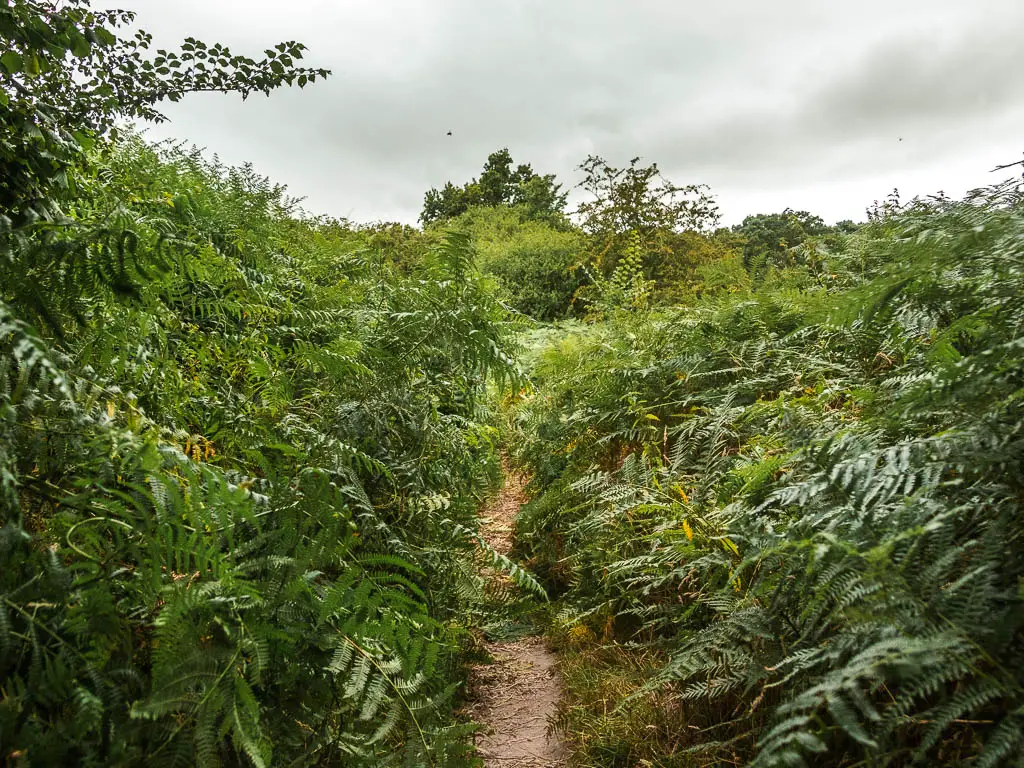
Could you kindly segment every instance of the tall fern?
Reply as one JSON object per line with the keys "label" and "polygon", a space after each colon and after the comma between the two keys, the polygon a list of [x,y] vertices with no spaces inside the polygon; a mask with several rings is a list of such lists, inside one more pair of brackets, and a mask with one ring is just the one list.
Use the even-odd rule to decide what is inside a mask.
{"label": "tall fern", "polygon": [[[227,169],[183,147],[153,148],[129,136],[93,159],[100,176],[67,200],[68,220],[43,231],[23,231],[5,240],[12,269],[0,277],[0,689],[0,755],[35,765],[460,765],[471,761],[471,727],[454,721],[467,595],[457,573],[474,566],[474,509],[493,479],[496,454],[484,396],[487,382],[515,380],[505,312],[475,271],[471,245],[455,234],[406,273],[364,263],[358,234],[334,222],[304,219],[282,190],[246,169]],[[501,561],[526,586],[537,586],[509,562]]]}
{"label": "tall fern", "polygon": [[661,653],[667,662],[645,690],[669,692],[688,737],[674,741],[672,759],[708,764],[794,765],[905,764],[1019,765],[1024,737],[1024,681],[1018,661],[1022,646],[1022,459],[1020,402],[1024,209],[1016,184],[976,192],[963,201],[923,200],[881,216],[826,254],[829,282],[798,293],[770,276],[751,298],[715,300],[693,308],[619,318],[541,356],[537,396],[521,401],[513,415],[524,458],[535,468],[542,492],[525,510],[520,531],[550,586],[564,590],[561,621]]}

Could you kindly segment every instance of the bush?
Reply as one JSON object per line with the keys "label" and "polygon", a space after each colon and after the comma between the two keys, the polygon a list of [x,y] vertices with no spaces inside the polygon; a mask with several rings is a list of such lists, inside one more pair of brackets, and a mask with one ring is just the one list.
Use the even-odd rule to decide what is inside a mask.
{"label": "bush", "polygon": [[453,222],[453,226],[469,232],[480,252],[480,268],[495,277],[508,304],[514,309],[538,320],[551,320],[567,316],[576,310],[573,304],[576,292],[586,281],[585,273],[578,267],[583,247],[582,235],[567,226],[556,226],[548,222],[526,219],[517,208],[474,208]]}

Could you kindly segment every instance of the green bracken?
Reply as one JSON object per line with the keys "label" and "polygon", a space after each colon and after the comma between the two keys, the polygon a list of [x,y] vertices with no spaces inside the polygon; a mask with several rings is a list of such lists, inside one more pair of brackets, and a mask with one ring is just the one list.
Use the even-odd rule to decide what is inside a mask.
{"label": "green bracken", "polygon": [[[561,338],[535,356],[536,392],[515,404],[509,416],[521,460],[534,471],[536,496],[520,518],[520,548],[550,587],[561,593],[560,636],[626,654],[657,653],[664,663],[617,705],[606,731],[634,732],[623,748],[609,751],[601,738],[582,738],[593,726],[589,702],[569,703],[564,720],[580,736],[581,765],[794,765],[1020,765],[1024,735],[1024,592],[1024,467],[1021,332],[1024,327],[1024,208],[1017,183],[975,192],[962,202],[941,198],[888,209],[852,234],[799,246],[789,267],[772,271],[758,287],[678,309],[623,309],[587,331]],[[628,728],[637,708],[647,712],[650,730]]]}

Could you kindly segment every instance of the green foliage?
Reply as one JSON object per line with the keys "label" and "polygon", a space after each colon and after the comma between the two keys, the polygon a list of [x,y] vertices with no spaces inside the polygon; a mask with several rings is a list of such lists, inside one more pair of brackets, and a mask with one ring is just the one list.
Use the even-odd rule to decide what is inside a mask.
{"label": "green foliage", "polygon": [[627,168],[615,168],[599,156],[590,156],[578,167],[585,177],[578,185],[591,198],[579,204],[576,213],[583,230],[589,237],[591,254],[603,272],[610,273],[631,244],[634,235],[639,236],[648,278],[655,267],[655,253],[661,250],[661,240],[668,234],[686,231],[702,231],[717,222],[719,217],[717,206],[705,185],[692,184],[681,187],[664,178],[656,164],[641,167],[639,158],[633,158]]}
{"label": "green foliage", "polygon": [[610,277],[604,279],[597,264],[590,274],[593,284],[590,293],[590,303],[597,313],[606,314],[622,309],[631,310],[642,309],[648,307],[654,281],[645,280],[643,265],[643,254],[639,232],[634,230],[630,234],[625,252],[618,262]]}
{"label": "green foliage", "polygon": [[60,218],[54,197],[74,183],[74,171],[96,138],[107,133],[119,118],[162,119],[156,105],[199,91],[239,92],[244,98],[254,92],[267,93],[284,84],[304,86],[330,74],[326,70],[298,68],[294,63],[302,58],[304,46],[295,42],[280,43],[259,60],[233,54],[225,45],[209,45],[189,37],[178,52],[158,49],[154,58],[147,58],[152,36],[140,29],[129,37],[119,34],[135,20],[132,12],[91,10],[88,0],[7,0],[0,9],[0,159],[0,214],[17,224]]}
{"label": "green foliage", "polygon": [[769,266],[783,267],[793,259],[794,249],[810,237],[824,234],[828,231],[822,219],[805,211],[794,211],[787,209],[779,214],[762,214],[747,216],[740,225],[734,226],[732,230],[744,238],[743,253],[743,263],[752,276],[761,276]]}
{"label": "green foliage", "polygon": [[431,189],[425,194],[424,207],[419,220],[425,225],[437,222],[443,222],[460,215],[477,206],[519,206],[525,218],[558,222],[562,220],[567,194],[560,191],[562,186],[555,182],[555,175],[537,175],[529,164],[521,164],[512,170],[513,159],[506,147],[489,155],[479,179],[473,179],[460,187],[448,182],[440,189]]}
{"label": "green foliage", "polygon": [[[153,149],[130,137],[91,161],[76,194],[61,201],[72,217],[38,237],[10,237],[0,280],[0,667],[0,754],[14,765],[254,764],[453,765],[469,759],[469,728],[450,719],[467,604],[466,577],[480,549],[471,535],[478,500],[494,479],[494,446],[483,398],[486,380],[514,380],[503,310],[476,272],[468,237],[453,233],[412,266],[350,250],[354,234],[339,223],[296,219],[282,190],[246,169],[224,169],[180,148]],[[527,575],[502,560],[520,584],[536,588]]]}
{"label": "green foliage", "polygon": [[726,230],[718,230],[712,234],[693,232],[665,233],[657,240],[657,250],[649,256],[651,278],[655,283],[654,299],[657,303],[682,305],[723,293],[735,293],[750,290],[750,278],[743,266],[741,253],[734,236]]}
{"label": "green foliage", "polygon": [[495,449],[484,396],[488,384],[516,381],[505,310],[478,274],[469,237],[301,218],[294,201],[249,167],[224,168],[178,146],[156,148],[111,129],[118,117],[160,119],[155,105],[198,90],[265,92],[282,84],[305,84],[327,73],[296,68],[303,46],[283,42],[260,62],[188,38],[180,50],[144,59],[150,36],[117,37],[132,14],[90,11],[86,3],[14,2],[0,7],[0,111],[0,494],[0,757],[6,765],[464,765],[472,762],[471,726],[451,717],[470,607],[484,598],[472,574],[483,556],[528,590],[540,588],[520,567],[481,548],[472,535],[477,503],[496,475]]}
{"label": "green foliage", "polygon": [[353,246],[369,249],[403,272],[407,272],[423,260],[430,247],[439,243],[443,234],[434,232],[425,232],[409,225],[393,222],[378,222],[366,225],[358,225],[353,228],[354,239]]}
{"label": "green foliage", "polygon": [[[809,258],[772,273],[757,291],[710,297],[691,309],[624,313],[553,343],[535,364],[536,394],[521,400],[511,414],[512,443],[534,473],[536,495],[519,520],[520,545],[549,589],[561,596],[560,635],[584,645],[599,642],[664,659],[660,670],[610,712],[596,713],[587,701],[574,702],[564,721],[586,736],[602,716],[602,731],[581,741],[581,762],[625,766],[646,759],[661,765],[1019,765],[1024,731],[1024,677],[1019,661],[1024,642],[1024,516],[1020,332],[1024,324],[1024,205],[1017,185],[981,190],[962,202],[940,198],[898,206],[846,235],[836,234]],[[572,683],[582,695],[596,683]]]}
{"label": "green foliage", "polygon": [[700,231],[718,220],[717,207],[704,185],[679,186],[665,179],[655,163],[645,167],[639,165],[640,157],[634,157],[627,168],[614,168],[599,156],[589,156],[578,168],[585,175],[579,186],[594,198],[579,205],[577,211],[588,234],[621,234],[635,231],[646,237],[657,230],[679,231],[688,230]]}
{"label": "green foliage", "polygon": [[[538,320],[553,320],[580,313],[587,301],[604,305],[632,302],[623,298],[613,299],[608,287],[615,285],[620,293],[637,291],[620,285],[621,281],[643,283],[641,302],[687,303],[709,292],[742,290],[749,285],[749,277],[733,268],[741,240],[725,230],[711,234],[705,232],[719,217],[713,200],[702,185],[676,186],[662,177],[656,165],[641,167],[636,157],[626,169],[614,169],[599,157],[590,157],[581,167],[586,176],[580,186],[594,197],[578,206],[579,227],[561,214],[565,201],[551,177],[534,176],[527,165],[511,171],[511,156],[505,149],[491,156],[480,178],[460,187],[449,184],[442,190],[430,190],[421,221],[436,221],[468,231],[481,249],[481,268],[496,277],[511,307]],[[557,204],[549,204],[553,194],[559,198]],[[638,262],[641,273],[634,274]]]}
{"label": "green foliage", "polygon": [[574,310],[573,303],[577,292],[586,282],[585,273],[579,266],[584,248],[583,237],[571,228],[532,218],[522,206],[480,207],[471,209],[451,222],[452,227],[464,230],[470,234],[479,252],[479,265],[483,271],[495,277],[508,303],[512,308],[537,320],[551,320],[566,316]]}

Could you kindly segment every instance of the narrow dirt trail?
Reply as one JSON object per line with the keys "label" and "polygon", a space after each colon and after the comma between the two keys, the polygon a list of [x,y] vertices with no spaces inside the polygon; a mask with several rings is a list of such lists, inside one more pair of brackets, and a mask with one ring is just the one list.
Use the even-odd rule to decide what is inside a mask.
{"label": "narrow dirt trail", "polygon": [[[540,637],[528,637],[519,640],[485,644],[494,661],[490,664],[474,666],[469,677],[474,700],[470,712],[474,720],[484,725],[483,731],[477,738],[477,749],[487,768],[561,768],[566,765],[567,752],[563,743],[555,736],[548,736],[548,726],[556,711],[561,694],[561,686],[555,658]],[[505,486],[482,513],[481,534],[497,552],[508,555],[512,545],[514,520],[524,499],[525,479],[505,464]]]}

